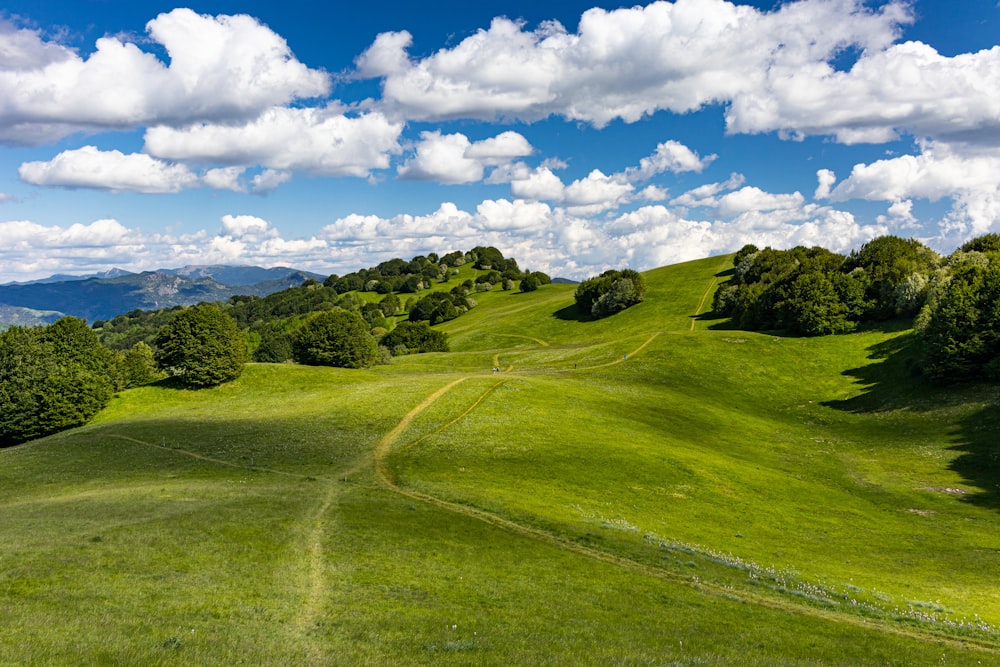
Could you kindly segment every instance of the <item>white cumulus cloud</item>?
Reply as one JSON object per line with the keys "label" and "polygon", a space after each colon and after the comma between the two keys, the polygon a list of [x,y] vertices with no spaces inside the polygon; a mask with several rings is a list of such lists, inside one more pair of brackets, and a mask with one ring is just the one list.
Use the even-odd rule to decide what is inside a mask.
{"label": "white cumulus cloud", "polygon": [[149,128],[145,134],[145,150],[152,155],[168,159],[237,166],[260,165],[270,169],[300,171],[330,176],[346,176],[367,177],[373,169],[388,169],[391,155],[399,151],[398,141],[403,126],[374,111],[355,116],[345,115],[335,104],[320,108],[300,108],[272,107],[265,110],[255,120],[240,124],[224,124],[204,123],[178,128],[161,125]]}
{"label": "white cumulus cloud", "polygon": [[18,29],[5,22],[0,25],[0,95],[0,141],[16,143],[44,143],[74,132],[132,128],[158,124],[180,125],[198,121],[229,121],[252,118],[264,109],[299,99],[326,95],[330,88],[329,74],[308,68],[296,59],[284,39],[250,16],[206,16],[187,9],[176,9],[151,20],[146,27],[150,39],[167,51],[168,65],[135,43],[108,36],[96,41],[96,50],[85,59],[69,48],[43,39],[37,31]]}
{"label": "white cumulus cloud", "polygon": [[462,133],[444,134],[439,131],[426,131],[421,133],[421,140],[416,146],[414,155],[398,167],[398,174],[402,180],[434,181],[447,184],[458,184],[482,181],[486,167],[506,164],[519,157],[530,155],[534,151],[523,135],[509,131],[488,139],[472,142]]}
{"label": "white cumulus cloud", "polygon": [[885,48],[898,37],[900,23],[910,20],[906,3],[891,1],[878,10],[870,10],[859,0],[805,0],[786,4],[771,13],[721,0],[680,0],[612,10],[590,9],[581,16],[577,33],[569,33],[557,22],[545,22],[533,31],[507,18],[495,18],[490,25],[451,47],[416,61],[407,52],[413,38],[406,32],[381,34],[356,61],[360,75],[382,78],[384,103],[410,118],[422,120],[461,118],[538,120],[553,114],[602,126],[615,119],[633,122],[662,109],[682,113],[713,103],[749,100],[739,109],[753,110],[773,68],[794,69],[830,61],[844,48],[853,46],[865,51]]}
{"label": "white cumulus cloud", "polygon": [[124,154],[119,151],[102,151],[93,146],[85,146],[79,149],[63,151],[50,161],[37,161],[22,163],[18,173],[22,180],[33,185],[105,189],[116,192],[131,191],[153,194],[174,193],[200,184],[199,178],[185,165],[167,163],[144,154]]}

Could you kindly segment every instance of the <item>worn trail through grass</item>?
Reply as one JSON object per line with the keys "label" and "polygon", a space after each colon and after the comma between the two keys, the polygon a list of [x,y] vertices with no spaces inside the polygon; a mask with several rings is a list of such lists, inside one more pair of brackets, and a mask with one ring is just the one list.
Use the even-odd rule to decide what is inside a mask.
{"label": "worn trail through grass", "polygon": [[727,256],[724,261],[719,265],[719,269],[710,281],[698,304],[695,309],[694,313],[691,317],[690,331],[696,331],[696,325],[698,316],[702,313],[705,304],[710,294],[712,294],[715,287],[718,282],[718,274],[725,270],[729,265],[729,260]]}
{"label": "worn trail through grass", "polygon": [[323,603],[327,596],[329,584],[326,574],[326,561],[323,551],[323,543],[328,531],[328,517],[330,510],[346,486],[337,480],[344,479],[364,468],[368,463],[365,457],[358,457],[346,467],[338,472],[336,478],[300,474],[274,469],[240,464],[200,454],[187,450],[159,445],[120,434],[108,434],[109,437],[169,452],[208,463],[254,472],[275,474],[305,480],[322,482],[323,488],[320,501],[310,513],[304,517],[306,537],[303,551],[306,555],[304,572],[300,575],[303,582],[304,600],[291,626],[294,635],[304,648],[309,665],[323,665],[329,662],[321,642],[313,635],[322,616]]}
{"label": "worn trail through grass", "polygon": [[[415,417],[428,408],[449,390],[469,378],[464,377],[453,381],[434,392],[404,416],[400,423],[380,440],[374,454],[374,466],[378,480],[390,490],[402,496],[471,518],[520,536],[645,576],[687,586],[706,595],[740,601],[782,611],[810,616],[832,622],[845,623],[869,629],[876,626],[882,631],[913,639],[937,643],[957,649],[971,646],[1000,655],[1000,647],[988,641],[971,639],[959,639],[919,628],[834,610],[818,608],[774,595],[761,594],[750,590],[736,590],[730,586],[672,572],[617,554],[579,543],[550,531],[526,525],[482,509],[445,500],[429,494],[403,487],[395,479],[386,460],[394,445]],[[442,432],[470,414],[506,379],[491,386],[457,417],[430,433],[404,445],[401,449],[409,449],[430,437]],[[658,334],[654,334],[639,350],[649,344]]]}

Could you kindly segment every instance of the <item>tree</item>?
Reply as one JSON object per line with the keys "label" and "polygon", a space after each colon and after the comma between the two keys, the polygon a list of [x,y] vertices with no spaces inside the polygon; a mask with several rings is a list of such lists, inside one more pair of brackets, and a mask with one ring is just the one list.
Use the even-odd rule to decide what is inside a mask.
{"label": "tree", "polygon": [[381,344],[393,351],[405,349],[407,353],[444,352],[449,350],[447,335],[443,332],[432,329],[425,321],[418,322],[402,322],[397,327],[382,338]]}
{"label": "tree", "polygon": [[848,332],[854,329],[854,322],[850,321],[847,315],[847,308],[839,298],[835,285],[824,273],[817,271],[799,274],[791,284],[791,297],[782,302],[781,306],[787,327],[795,333],[813,336]]}
{"label": "tree", "polygon": [[127,352],[123,353],[119,363],[122,388],[128,388],[140,386],[151,383],[162,377],[156,366],[154,352],[150,346],[143,341],[139,341]]}
{"label": "tree", "polygon": [[295,335],[292,342],[293,358],[301,364],[330,366],[348,368],[362,368],[372,366],[378,359],[378,346],[364,319],[356,313],[341,310],[318,313],[310,318]]}
{"label": "tree", "polygon": [[905,239],[889,235],[876,238],[863,245],[860,250],[851,254],[848,263],[851,268],[858,267],[864,269],[870,280],[868,295],[872,305],[869,315],[875,319],[886,319],[897,315],[897,290],[901,284],[915,274],[923,274],[926,278],[940,263],[940,259],[936,253],[915,239]]}
{"label": "tree", "polygon": [[638,291],[634,282],[626,277],[621,277],[614,281],[609,290],[600,296],[593,306],[592,313],[595,317],[602,318],[614,314],[642,301],[644,296]]}
{"label": "tree", "polygon": [[1000,234],[994,233],[990,233],[972,239],[961,246],[960,250],[963,252],[981,252],[985,253],[1000,252]]}
{"label": "tree", "polygon": [[383,298],[379,303],[380,308],[387,317],[395,316],[401,309],[402,305],[398,296],[390,293]]}
{"label": "tree", "polygon": [[0,334],[0,446],[12,445],[84,424],[106,405],[114,391],[117,372],[114,355],[100,344],[95,333],[79,318],[66,317],[46,327],[32,329],[13,327]]}
{"label": "tree", "polygon": [[432,292],[416,302],[410,310],[408,318],[411,322],[427,321],[432,325],[456,318],[461,314],[460,307],[468,309],[467,300],[459,294]]}
{"label": "tree", "polygon": [[988,267],[966,265],[956,272],[936,300],[927,323],[922,332],[923,352],[923,370],[931,380],[940,383],[979,379],[1000,379],[1000,265],[994,264]]}
{"label": "tree", "polygon": [[155,341],[157,363],[161,368],[184,384],[193,387],[206,387],[218,385],[236,379],[241,375],[247,356],[245,341],[233,318],[212,304],[200,304],[183,310],[158,332]]}
{"label": "tree", "polygon": [[621,271],[608,270],[596,277],[585,280],[578,285],[574,295],[578,308],[582,311],[599,318],[611,315],[643,301],[645,290],[645,281],[639,273],[629,268]]}

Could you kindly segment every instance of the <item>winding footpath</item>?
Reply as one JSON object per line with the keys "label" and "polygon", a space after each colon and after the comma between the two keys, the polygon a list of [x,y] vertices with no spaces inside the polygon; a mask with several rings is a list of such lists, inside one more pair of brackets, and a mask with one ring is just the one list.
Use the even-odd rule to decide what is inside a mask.
{"label": "winding footpath", "polygon": [[[330,512],[347,485],[343,482],[351,475],[372,468],[378,482],[386,489],[401,496],[470,518],[519,536],[647,577],[686,586],[705,594],[792,613],[806,615],[834,622],[847,624],[958,649],[971,646],[1000,655],[1000,648],[987,642],[959,639],[887,620],[868,618],[847,612],[811,606],[777,595],[771,595],[701,580],[697,577],[669,571],[611,552],[585,545],[551,531],[527,525],[473,506],[453,502],[405,487],[395,477],[389,463],[390,453],[412,448],[450,428],[474,412],[501,386],[513,378],[501,378],[475,397],[465,410],[431,432],[407,442],[402,438],[413,421],[452,389],[484,374],[469,374],[450,381],[428,395],[402,417],[398,423],[377,442],[370,455],[362,455],[337,474],[337,478],[308,476],[274,469],[239,464],[181,449],[159,445],[122,435],[108,436],[214,464],[252,471],[320,481],[323,485],[319,501],[305,519],[307,527],[304,548],[304,571],[301,575],[304,600],[291,629],[296,639],[303,642],[309,664],[327,664],[329,657],[315,631],[321,620],[330,584],[323,544],[329,531]],[[583,371],[614,366],[640,354],[663,332],[656,332],[629,353],[610,362],[578,369]],[[714,275],[695,311],[698,315],[719,278]],[[515,336],[530,339],[547,348],[547,342],[527,336]],[[495,355],[494,366],[499,367],[499,355]],[[691,331],[695,330],[696,319],[692,319]]]}

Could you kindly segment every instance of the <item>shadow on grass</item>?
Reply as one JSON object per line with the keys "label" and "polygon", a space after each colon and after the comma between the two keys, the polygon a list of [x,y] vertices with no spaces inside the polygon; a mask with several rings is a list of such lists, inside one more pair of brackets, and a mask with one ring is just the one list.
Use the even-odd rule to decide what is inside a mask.
{"label": "shadow on grass", "polygon": [[598,319],[591,314],[583,311],[578,307],[576,302],[554,312],[553,316],[558,319],[567,321],[588,322],[596,321]]}
{"label": "shadow on grass", "polygon": [[970,503],[1000,511],[1000,405],[995,401],[981,410],[961,420],[954,434],[956,442],[949,450],[962,452],[948,467],[979,488],[980,492],[962,496]]}
{"label": "shadow on grass", "polygon": [[978,409],[970,409],[955,420],[951,431],[952,443],[948,450],[962,453],[947,466],[979,490],[962,496],[962,501],[1000,511],[1000,387],[994,384],[968,384],[943,387],[930,384],[917,371],[918,352],[915,334],[897,336],[869,348],[872,363],[860,368],[847,370],[844,374],[855,378],[864,388],[861,393],[851,399],[823,402],[826,407],[854,413],[875,413],[899,410],[926,412],[951,406],[983,406]]}

